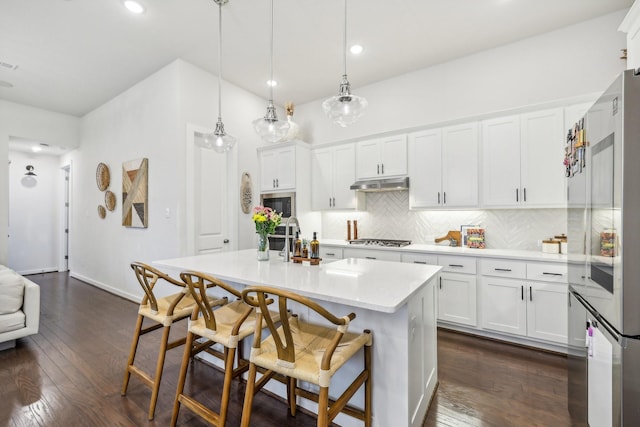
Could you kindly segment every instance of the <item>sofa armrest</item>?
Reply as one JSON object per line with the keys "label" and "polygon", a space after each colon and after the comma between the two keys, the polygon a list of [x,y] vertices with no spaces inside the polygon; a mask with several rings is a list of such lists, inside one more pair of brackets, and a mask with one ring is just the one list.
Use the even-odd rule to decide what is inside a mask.
{"label": "sofa armrest", "polygon": [[26,327],[29,334],[36,334],[39,329],[40,305],[40,286],[25,278],[24,281],[25,285],[24,292],[23,309],[26,319]]}

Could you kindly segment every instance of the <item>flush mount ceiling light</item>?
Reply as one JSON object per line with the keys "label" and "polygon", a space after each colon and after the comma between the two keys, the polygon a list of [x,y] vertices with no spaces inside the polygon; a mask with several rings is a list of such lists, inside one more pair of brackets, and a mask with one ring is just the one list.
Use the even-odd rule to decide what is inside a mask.
{"label": "flush mount ceiling light", "polygon": [[123,2],[125,7],[131,12],[137,14],[142,14],[145,10],[144,6],[140,3],[136,1],[132,0],[126,0]]}
{"label": "flush mount ceiling light", "polygon": [[225,153],[231,150],[235,144],[236,138],[226,133],[224,129],[224,125],[222,121],[222,97],[221,92],[222,70],[222,6],[228,2],[228,0],[213,0],[218,6],[219,35],[218,40],[218,118],[214,132],[209,134],[205,134],[202,138],[197,140],[197,144],[204,148],[212,149],[219,153]]}
{"label": "flush mount ceiling light", "polygon": [[273,143],[281,141],[288,133],[290,125],[288,121],[279,121],[276,112],[273,102],[273,88],[274,84],[273,73],[273,54],[274,22],[274,13],[273,0],[270,1],[271,10],[271,28],[270,51],[270,77],[269,81],[273,83],[268,86],[270,87],[269,100],[265,116],[257,119],[252,122],[255,131],[264,141]]}
{"label": "flush mount ceiling light", "polygon": [[363,114],[368,104],[365,98],[351,94],[350,84],[347,78],[346,64],[347,34],[347,0],[344,0],[344,28],[343,51],[343,75],[338,94],[324,101],[322,105],[325,114],[335,123],[343,127],[345,127],[357,121]]}
{"label": "flush mount ceiling light", "polygon": [[32,146],[31,149],[31,151],[35,153],[40,152],[44,149],[40,146]]}

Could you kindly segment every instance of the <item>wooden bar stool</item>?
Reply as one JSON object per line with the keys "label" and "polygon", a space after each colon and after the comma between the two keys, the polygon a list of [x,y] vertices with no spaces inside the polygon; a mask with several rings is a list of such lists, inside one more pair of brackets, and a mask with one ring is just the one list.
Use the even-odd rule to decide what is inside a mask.
{"label": "wooden bar stool", "polygon": [[[133,262],[131,266],[145,294],[140,304],[133,338],[125,372],[121,395],[126,395],[130,377],[132,373],[153,390],[147,419],[152,420],[154,416],[162,375],[166,352],[171,349],[186,343],[186,336],[169,343],[169,335],[172,324],[178,321],[189,318],[195,307],[195,301],[189,294],[189,290],[186,284],[148,265],[138,262]],[[161,328],[164,328],[156,365],[155,375],[152,377],[134,364],[138,344],[141,336]],[[180,292],[161,298],[157,298],[154,293],[154,288],[160,278],[170,284],[180,288]],[[155,323],[143,329],[143,322],[145,317]]]}
{"label": "wooden bar stool", "polygon": [[[361,334],[346,332],[350,322],[356,317],[354,313],[338,318],[310,299],[288,291],[262,286],[246,288],[242,293],[243,300],[248,304],[257,307],[258,318],[255,326],[256,331],[250,357],[249,371],[243,409],[241,426],[249,427],[253,397],[273,375],[280,374],[287,377],[287,393],[291,414],[296,415],[296,395],[318,402],[318,426],[327,427],[338,414],[342,412],[363,421],[365,426],[371,427],[371,404],[372,400],[371,369],[371,354],[372,336],[371,331],[366,330]],[[329,400],[329,387],[331,378],[343,365],[364,346],[364,368],[361,372],[337,400]],[[303,322],[295,315],[288,315],[287,303],[289,299],[308,307],[338,327],[330,327]],[[347,405],[350,399],[364,383],[364,411]],[[273,297],[278,297],[278,306],[281,326],[277,328],[268,308],[274,301]],[[319,386],[319,393],[316,394],[298,387],[298,380],[306,381]],[[263,341],[259,333],[263,319],[272,334]],[[259,367],[265,370],[261,378],[256,383],[256,374]]]}
{"label": "wooden bar stool", "polygon": [[[199,272],[188,271],[180,273],[181,278],[187,285],[197,305],[191,316],[174,405],[171,423],[172,427],[176,425],[181,404],[185,406],[211,424],[222,427],[225,425],[229,400],[232,379],[248,370],[248,361],[241,359],[241,350],[238,346],[244,338],[254,333],[256,321],[256,310],[242,301],[240,292],[227,284],[212,276]],[[188,366],[191,358],[202,350],[224,360],[225,373],[222,391],[220,412],[216,413],[191,397],[184,394],[184,388]],[[207,298],[207,291],[215,287],[220,288],[238,299],[214,310]],[[212,348],[216,344],[221,344],[224,350],[223,354]],[[274,321],[278,322],[279,317],[278,313],[272,313]],[[199,337],[203,338],[207,341],[200,343],[193,340]],[[237,354],[237,365],[234,369],[234,358]]]}

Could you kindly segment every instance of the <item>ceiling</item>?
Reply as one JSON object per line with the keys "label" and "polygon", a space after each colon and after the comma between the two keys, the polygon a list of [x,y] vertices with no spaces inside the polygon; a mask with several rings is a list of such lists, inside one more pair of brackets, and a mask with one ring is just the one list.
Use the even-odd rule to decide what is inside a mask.
{"label": "ceiling", "polygon": [[[82,116],[176,59],[181,58],[217,75],[217,5],[211,0],[141,0],[147,11],[141,15],[133,15],[124,8],[121,0],[1,0],[0,5],[0,98],[57,112]],[[633,0],[350,0],[348,44],[359,43],[366,48],[358,57],[348,54],[347,69],[354,94],[358,87],[589,19],[632,6]],[[342,72],[343,4],[342,0],[275,0],[274,77],[279,82],[274,91],[274,102],[282,106],[287,100],[299,104],[333,95],[337,92]],[[264,0],[231,0],[223,8],[223,78],[263,98],[268,97],[269,49],[269,2]]]}

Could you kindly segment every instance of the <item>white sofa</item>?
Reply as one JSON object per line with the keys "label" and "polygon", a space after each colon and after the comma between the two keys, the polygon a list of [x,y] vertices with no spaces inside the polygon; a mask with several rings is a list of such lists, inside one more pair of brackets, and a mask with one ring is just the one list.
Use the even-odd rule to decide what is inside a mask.
{"label": "white sofa", "polygon": [[0,351],[15,347],[16,339],[38,333],[39,327],[40,303],[40,289],[38,285],[4,266],[0,265]]}

